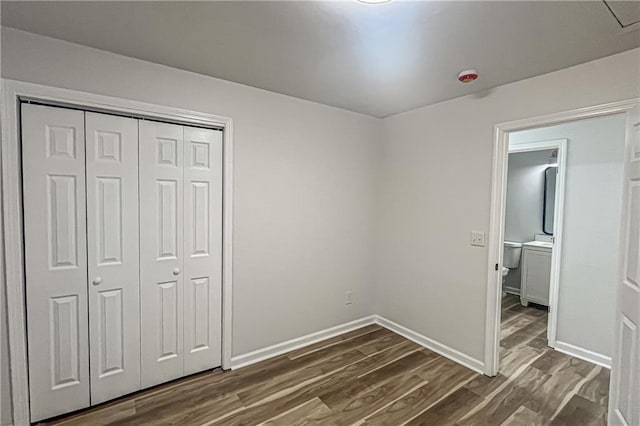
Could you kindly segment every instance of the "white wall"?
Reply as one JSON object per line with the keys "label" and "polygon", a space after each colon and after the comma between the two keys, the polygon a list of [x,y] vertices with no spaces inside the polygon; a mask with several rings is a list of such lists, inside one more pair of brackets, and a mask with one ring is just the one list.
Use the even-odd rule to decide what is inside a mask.
{"label": "white wall", "polygon": [[[579,66],[391,117],[383,121],[256,89],[15,30],[2,29],[2,77],[231,116],[235,126],[234,349],[237,355],[376,312],[480,360],[483,355],[487,249],[469,247],[469,230],[488,228],[493,125],[499,122],[638,96],[638,49]],[[344,290],[354,290],[354,304],[348,307],[343,304]]]}
{"label": "white wall", "polygon": [[[509,154],[506,202],[505,229],[505,240],[522,243],[534,240],[535,234],[542,234],[542,220],[544,189],[544,177],[545,169],[549,166],[548,161],[551,154],[555,149],[513,153]],[[521,266],[510,269],[504,286],[510,290],[520,292]]]}
{"label": "white wall", "polygon": [[494,126],[498,123],[631,98],[639,95],[640,83],[638,76],[640,61],[640,48],[585,64],[503,86],[487,92],[455,99],[394,116],[384,120],[386,138],[383,148],[383,162],[378,184],[380,191],[377,221],[379,236],[377,256],[376,293],[376,312],[411,329],[482,361],[484,357],[484,342],[488,254],[486,248],[470,247],[470,230],[488,230],[489,224]]}
{"label": "white wall", "polygon": [[[2,77],[228,116],[234,118],[234,260],[233,354],[238,355],[369,315],[372,311],[371,295],[366,289],[372,278],[371,249],[373,234],[374,187],[380,131],[378,119],[216,79],[3,27],[2,40]],[[353,291],[353,305],[346,306],[344,302],[346,290]]]}
{"label": "white wall", "polygon": [[545,128],[513,133],[510,137],[510,144],[565,138],[568,139],[562,250],[559,295],[557,340],[609,357],[612,353],[620,227],[626,118],[624,114],[586,120]]}

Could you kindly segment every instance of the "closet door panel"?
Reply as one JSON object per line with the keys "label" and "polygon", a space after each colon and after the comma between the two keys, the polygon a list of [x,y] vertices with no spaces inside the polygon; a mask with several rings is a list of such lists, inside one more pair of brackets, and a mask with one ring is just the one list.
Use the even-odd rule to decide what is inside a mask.
{"label": "closet door panel", "polygon": [[184,127],[185,187],[184,218],[185,224],[184,245],[185,257],[184,261],[185,279],[184,323],[185,375],[221,365],[221,312],[222,246],[222,131]]}
{"label": "closet door panel", "polygon": [[140,308],[138,218],[138,121],[134,119],[86,112],[87,211],[89,298],[90,360],[91,368],[91,404],[97,404],[140,389]]}
{"label": "closet door panel", "polygon": [[89,406],[89,368],[87,310],[87,288],[84,113],[77,110],[22,104],[22,135],[26,289],[31,420],[37,421]]}
{"label": "closet door panel", "polygon": [[183,200],[183,126],[147,121],[139,121],[140,159],[140,239],[141,273],[142,387],[152,386],[182,376],[184,359],[183,348]]}

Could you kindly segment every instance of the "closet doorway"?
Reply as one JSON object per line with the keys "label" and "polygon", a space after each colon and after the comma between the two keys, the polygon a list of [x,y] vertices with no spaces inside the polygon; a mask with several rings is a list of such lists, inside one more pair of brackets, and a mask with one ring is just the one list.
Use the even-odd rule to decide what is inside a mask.
{"label": "closet doorway", "polygon": [[222,366],[230,368],[231,234],[231,120],[216,116],[18,82],[4,82],[6,95],[3,122],[16,124],[3,127],[3,185],[6,241],[8,292],[12,385],[16,423],[38,421],[97,404],[186,375]]}

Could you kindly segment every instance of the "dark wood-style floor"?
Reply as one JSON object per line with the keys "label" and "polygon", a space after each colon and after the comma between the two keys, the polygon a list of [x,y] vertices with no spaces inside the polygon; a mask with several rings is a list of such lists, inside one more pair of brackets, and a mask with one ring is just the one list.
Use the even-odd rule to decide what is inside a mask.
{"label": "dark wood-style floor", "polygon": [[400,425],[404,424],[445,425],[578,425],[605,424],[609,374],[608,370],[554,351],[546,346],[546,312],[520,306],[517,300],[507,295],[503,303],[502,351],[503,357],[500,374],[495,379],[480,375],[379,326],[372,325],[239,370],[230,372],[214,371],[197,375],[58,420],[53,423],[102,425],[113,424],[149,425],[157,424],[204,425],[296,425],[309,424],[332,425]]}

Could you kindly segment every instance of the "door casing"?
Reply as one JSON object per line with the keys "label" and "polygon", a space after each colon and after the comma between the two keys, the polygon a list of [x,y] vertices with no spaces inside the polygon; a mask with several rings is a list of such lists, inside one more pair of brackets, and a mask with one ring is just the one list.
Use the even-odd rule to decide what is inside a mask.
{"label": "door casing", "polygon": [[491,209],[488,241],[487,290],[485,330],[485,375],[494,376],[498,373],[499,363],[500,306],[503,255],[502,244],[504,238],[504,226],[506,207],[507,166],[509,150],[509,134],[514,132],[592,118],[629,112],[636,105],[640,102],[640,98],[633,98],[627,100],[565,111],[552,114],[496,124],[494,130],[494,149],[492,171]]}

